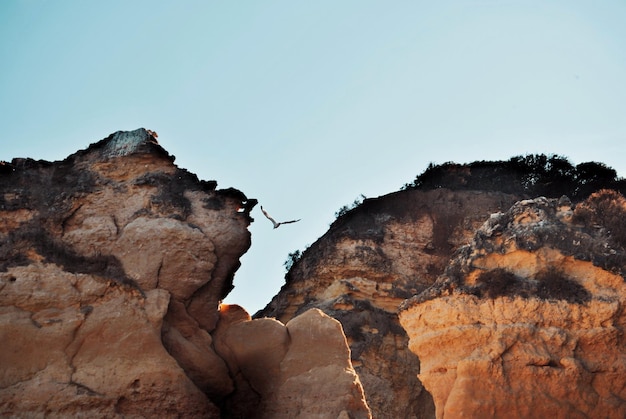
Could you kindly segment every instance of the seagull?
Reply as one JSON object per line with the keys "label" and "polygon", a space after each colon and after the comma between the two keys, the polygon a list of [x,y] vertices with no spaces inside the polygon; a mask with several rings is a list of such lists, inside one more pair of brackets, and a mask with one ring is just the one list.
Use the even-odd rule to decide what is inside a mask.
{"label": "seagull", "polygon": [[294,223],[300,221],[300,219],[294,220],[289,221],[277,222],[264,210],[262,206],[261,205],[261,210],[266,217],[267,218],[271,221],[274,227],[274,229],[278,228],[280,225],[285,224]]}

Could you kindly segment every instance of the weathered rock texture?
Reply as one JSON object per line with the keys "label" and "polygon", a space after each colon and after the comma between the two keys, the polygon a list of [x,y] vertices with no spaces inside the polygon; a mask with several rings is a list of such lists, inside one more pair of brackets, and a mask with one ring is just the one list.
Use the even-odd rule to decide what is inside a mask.
{"label": "weathered rock texture", "polygon": [[340,323],[316,309],[312,309],[284,324],[272,318],[251,319],[241,312],[231,313],[232,308],[227,307],[214,335],[216,350],[227,362],[240,391],[230,401],[232,414],[242,418],[334,418],[372,418],[359,379],[351,364],[349,349]]}
{"label": "weathered rock texture", "polygon": [[403,191],[367,201],[342,216],[294,264],[280,293],[253,319],[240,306],[219,306],[230,289],[241,256],[252,244],[248,228],[256,201],[233,189],[221,190],[172,164],[175,159],[159,146],[152,131],[119,132],[57,163],[18,158],[0,167],[0,417],[129,417],[320,418],[324,419],[466,417],[626,417],[624,278],[626,267],[626,201],[616,192],[602,191],[575,206],[566,199],[525,199],[537,190],[550,195],[572,187],[578,200],[600,184],[624,189],[626,182],[602,164],[588,163],[574,167],[560,157],[533,156],[501,162],[432,166]]}
{"label": "weathered rock texture", "polygon": [[399,319],[411,338],[409,348],[419,356],[421,363],[420,379],[434,398],[437,417],[516,417],[525,418],[548,417],[568,418],[577,417],[626,418],[626,349],[624,337],[626,288],[623,277],[626,272],[625,232],[626,202],[622,196],[612,191],[602,191],[575,207],[565,198],[560,200],[540,198],[519,202],[506,212],[495,214],[478,230],[470,245],[461,248],[446,270],[433,286],[403,304]]}
{"label": "weathered rock texture", "polygon": [[434,417],[434,405],[430,394],[424,390],[417,376],[420,370],[419,360],[408,348],[408,337],[398,321],[397,310],[403,301],[430,286],[443,271],[455,249],[470,242],[476,229],[494,212],[506,210],[517,200],[518,196],[494,192],[436,190],[427,191],[409,190],[366,201],[337,220],[326,234],[305,251],[289,272],[286,284],[269,305],[254,317],[270,316],[286,322],[314,306],[341,321],[351,349],[352,361],[364,387],[367,401],[375,418]]}
{"label": "weathered rock texture", "polygon": [[[340,216],[327,233],[297,258],[293,257],[293,264],[286,277],[286,283],[270,304],[254,316],[273,316],[285,322],[313,306],[341,321],[352,351],[352,361],[364,387],[366,397],[374,417],[433,417],[436,402],[417,377],[420,371],[420,361],[408,348],[408,338],[398,319],[397,313],[404,299],[423,292],[443,273],[456,251],[469,243],[479,227],[495,212],[506,212],[515,202],[542,194],[557,198],[567,191],[579,201],[601,186],[624,190],[625,180],[617,178],[616,172],[600,163],[588,162],[574,166],[561,156],[530,155],[514,157],[507,161],[489,162],[482,161],[464,165],[449,163],[439,166],[432,165],[402,191],[374,199],[366,199],[364,203]],[[621,221],[613,221],[613,227],[623,230]],[[565,284],[565,288],[576,285],[570,281]],[[589,252],[601,252],[603,248],[596,248]],[[539,292],[547,292],[544,286]]]}
{"label": "weathered rock texture", "polygon": [[[235,322],[230,329],[218,304],[232,288],[232,277],[239,265],[239,258],[250,247],[249,213],[256,203],[235,189],[217,190],[215,182],[199,181],[196,176],[173,165],[174,158],[159,146],[152,131],[141,129],[130,132],[119,132],[57,163],[19,159],[0,164],[0,371],[0,417],[276,417],[369,417],[358,378],[350,363],[349,350],[339,323],[314,311],[286,326],[270,320],[283,334],[285,354],[280,360],[264,346],[264,322]],[[214,335],[220,318],[223,352],[217,353]],[[256,347],[234,330],[242,327],[259,342]],[[277,368],[268,383],[261,372],[267,365]],[[258,392],[258,398],[250,398],[249,387]],[[246,416],[238,416],[237,411],[254,412]],[[237,321],[250,316],[241,312]],[[243,401],[239,407],[229,400]]]}
{"label": "weathered rock texture", "polygon": [[83,415],[93,416],[138,415],[159,411],[163,416],[219,415],[215,402],[234,389],[225,362],[213,352],[210,333],[217,323],[219,302],[230,288],[240,257],[250,246],[248,200],[239,190],[215,190],[216,182],[203,182],[173,164],[174,158],[161,148],[149,131],[118,132],[57,163],[19,159],[4,165],[0,180],[0,262],[1,358],[0,409],[4,414]]}

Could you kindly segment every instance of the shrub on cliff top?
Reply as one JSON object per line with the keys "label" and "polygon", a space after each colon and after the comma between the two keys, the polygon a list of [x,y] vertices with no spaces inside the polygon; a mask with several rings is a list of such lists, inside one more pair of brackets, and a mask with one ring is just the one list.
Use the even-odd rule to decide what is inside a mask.
{"label": "shrub on cliff top", "polygon": [[296,250],[293,252],[289,253],[287,258],[283,263],[286,269],[286,271],[290,271],[293,266],[300,260],[302,256],[302,252],[300,250]]}
{"label": "shrub on cliff top", "polygon": [[360,197],[356,198],[351,204],[342,206],[340,209],[335,212],[335,218],[338,218],[344,215],[353,209],[361,205],[366,198],[365,195],[361,194]]}
{"label": "shrub on cliff top", "polygon": [[602,188],[609,188],[622,191],[626,190],[626,180],[617,177],[617,172],[601,163],[588,162],[573,166],[564,156],[539,154],[513,157],[507,161],[478,161],[467,164],[448,162],[440,165],[430,164],[424,172],[417,176],[413,183],[405,185],[404,189],[428,189],[447,188],[455,190],[485,190],[532,196],[558,197],[566,195],[575,200],[583,199],[591,193]]}

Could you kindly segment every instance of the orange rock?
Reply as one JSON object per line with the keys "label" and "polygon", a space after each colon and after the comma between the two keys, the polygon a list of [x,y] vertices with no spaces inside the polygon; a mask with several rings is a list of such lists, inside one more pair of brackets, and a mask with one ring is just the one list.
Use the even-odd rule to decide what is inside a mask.
{"label": "orange rock", "polygon": [[473,242],[452,261],[446,273],[428,290],[403,304],[400,321],[410,337],[409,348],[421,358],[420,379],[433,396],[437,417],[515,417],[524,418],[547,417],[594,417],[621,418],[626,416],[626,354],[623,334],[626,318],[621,308],[626,301],[624,248],[599,231],[597,225],[572,225],[572,218],[559,216],[558,200],[539,199],[519,202],[508,212],[491,218],[478,232]]}
{"label": "orange rock", "polygon": [[[238,408],[248,416],[267,418],[301,418],[316,417],[334,419],[342,415],[354,418],[371,418],[359,379],[351,365],[347,343],[339,322],[314,309],[297,316],[286,325],[274,319],[266,318],[236,322],[226,326],[218,325],[215,335],[216,351],[229,362],[231,374],[238,377]],[[251,391],[261,396],[257,399],[246,393]],[[245,403],[251,403],[246,408]]]}
{"label": "orange rock", "polygon": [[215,190],[215,182],[203,182],[173,164],[174,158],[161,148],[145,129],[128,132],[119,132],[57,163],[17,159],[0,176],[0,195],[3,207],[0,222],[0,386],[0,416],[85,416],[94,417],[135,416],[168,417],[187,415],[191,417],[220,417],[217,403],[234,389],[225,362],[213,352],[211,333],[217,320],[219,302],[231,286],[232,276],[239,265],[239,257],[250,247],[249,213],[238,208],[251,208],[242,192]]}
{"label": "orange rock", "polygon": [[365,201],[362,205],[338,218],[327,233],[308,249],[288,273],[287,282],[281,291],[260,314],[274,317],[286,323],[308,308],[318,308],[341,322],[351,349],[351,360],[365,391],[368,404],[374,417],[406,417],[426,418],[434,416],[434,405],[431,397],[417,378],[420,362],[417,356],[408,349],[408,337],[398,322],[397,311],[404,300],[431,285],[443,271],[454,250],[470,241],[476,228],[480,227],[492,212],[507,210],[515,201],[515,196],[498,193],[439,189],[431,191],[408,190]]}

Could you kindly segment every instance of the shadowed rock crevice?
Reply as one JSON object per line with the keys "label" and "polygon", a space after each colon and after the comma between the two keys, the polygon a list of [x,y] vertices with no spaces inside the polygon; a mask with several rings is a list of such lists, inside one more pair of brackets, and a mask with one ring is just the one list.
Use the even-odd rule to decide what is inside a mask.
{"label": "shadowed rock crevice", "polygon": [[36,221],[21,225],[19,229],[11,231],[0,246],[0,272],[6,272],[10,267],[19,266],[26,266],[34,262],[54,263],[65,271],[77,274],[87,274],[116,282],[136,289],[143,293],[138,284],[126,274],[119,260],[112,255],[84,256],[72,250],[41,228],[42,223]]}

